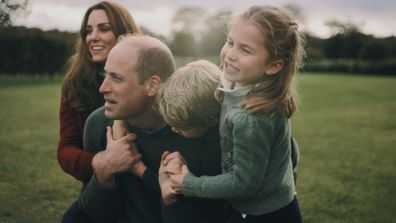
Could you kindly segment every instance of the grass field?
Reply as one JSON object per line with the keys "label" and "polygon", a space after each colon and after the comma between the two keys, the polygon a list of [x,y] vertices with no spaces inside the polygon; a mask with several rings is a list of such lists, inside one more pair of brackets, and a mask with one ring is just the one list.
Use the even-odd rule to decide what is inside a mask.
{"label": "grass field", "polygon": [[[302,74],[299,79],[300,109],[293,119],[293,133],[299,142],[301,150],[297,191],[304,222],[309,223],[357,223],[396,222],[396,86],[396,77],[355,76]],[[0,223],[37,223],[58,222],[64,210],[78,195],[81,184],[60,170],[56,158],[56,149],[58,137],[58,110],[60,86],[59,79],[53,80],[49,78],[12,78],[0,77],[0,162]]]}

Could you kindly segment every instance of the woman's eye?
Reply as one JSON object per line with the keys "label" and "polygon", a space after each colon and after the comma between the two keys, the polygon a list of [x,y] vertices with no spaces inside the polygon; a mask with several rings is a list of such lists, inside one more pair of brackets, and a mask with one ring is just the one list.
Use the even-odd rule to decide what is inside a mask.
{"label": "woman's eye", "polygon": [[88,35],[89,34],[92,32],[92,28],[86,28],[85,31]]}

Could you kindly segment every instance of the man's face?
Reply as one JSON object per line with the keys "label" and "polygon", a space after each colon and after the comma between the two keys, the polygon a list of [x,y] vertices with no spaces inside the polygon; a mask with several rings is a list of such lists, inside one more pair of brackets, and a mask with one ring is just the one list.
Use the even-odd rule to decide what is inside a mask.
{"label": "man's face", "polygon": [[136,47],[120,43],[113,48],[110,53],[106,62],[105,68],[106,76],[99,90],[104,95],[105,103],[105,117],[112,119],[118,119],[132,121],[140,117],[147,109],[151,109],[151,100],[147,93],[145,84],[139,84],[138,75],[134,69],[138,56]]}

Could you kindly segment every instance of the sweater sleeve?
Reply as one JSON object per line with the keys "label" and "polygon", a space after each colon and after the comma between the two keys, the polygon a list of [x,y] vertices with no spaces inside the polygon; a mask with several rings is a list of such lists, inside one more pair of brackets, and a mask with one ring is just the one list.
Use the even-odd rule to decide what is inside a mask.
{"label": "sweater sleeve", "polygon": [[[90,180],[81,193],[79,200],[80,207],[96,222],[102,223],[110,222],[119,217],[120,214],[123,214],[122,207],[118,177],[116,179],[116,186],[109,188],[101,185],[94,173]],[[106,126],[112,125],[111,121],[105,118],[103,108],[100,108],[90,114],[86,121],[84,131],[84,148],[95,153],[104,149],[106,144]]]}
{"label": "sweater sleeve", "polygon": [[60,139],[58,144],[57,153],[57,158],[61,168],[67,173],[71,175],[77,179],[83,182],[88,182],[88,181],[92,175],[93,171],[91,163],[94,153],[87,151],[83,151],[83,130],[84,124],[89,112],[77,112],[72,110],[65,102],[61,102],[60,107],[60,111],[59,115],[60,121]]}
{"label": "sweater sleeve", "polygon": [[209,198],[226,199],[235,199],[251,197],[259,190],[263,183],[264,177],[270,154],[270,148],[273,137],[274,127],[273,123],[268,116],[258,115],[251,115],[239,109],[231,115],[229,120],[225,122],[223,127],[230,134],[227,136],[222,136],[222,141],[231,143],[223,143],[222,146],[228,146],[232,148],[221,148],[231,150],[233,163],[231,171],[215,176],[206,176],[196,177],[190,173],[185,177],[183,184],[183,191],[185,195]]}
{"label": "sweater sleeve", "polygon": [[95,222],[100,223],[104,223],[113,222],[119,215],[121,213],[122,207],[118,183],[114,187],[110,188],[105,187],[100,184],[97,179],[95,174],[93,175],[85,190],[81,194],[79,200],[79,205]]}

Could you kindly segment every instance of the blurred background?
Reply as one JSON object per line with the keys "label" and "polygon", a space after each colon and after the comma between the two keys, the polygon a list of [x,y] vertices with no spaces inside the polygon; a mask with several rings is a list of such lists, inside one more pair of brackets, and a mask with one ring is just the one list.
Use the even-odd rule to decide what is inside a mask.
{"label": "blurred background", "polygon": [[[302,30],[305,34],[307,55],[304,71],[321,71],[382,74],[396,74],[396,25],[395,21],[396,0],[383,0],[375,1],[365,0],[335,1],[313,0],[287,1],[277,0],[262,1],[258,0],[232,1],[207,1],[203,0],[188,4],[183,1],[174,0],[162,1],[157,0],[145,1],[130,1],[122,0],[118,2],[129,9],[136,21],[146,33],[160,38],[168,44],[176,56],[185,57],[209,57],[216,61],[226,35],[226,29],[225,24],[230,13],[239,11],[253,4],[267,4],[287,7],[294,12]],[[55,75],[63,72],[65,62],[72,50],[83,15],[86,9],[97,1],[61,0],[3,0],[1,4],[1,27],[0,70],[3,74],[30,73]]]}
{"label": "blurred background", "polygon": [[[286,7],[293,11],[299,23],[299,29],[305,33],[307,55],[304,66],[297,76],[297,86],[300,97],[299,110],[292,118],[292,131],[300,146],[301,158],[298,167],[297,191],[304,222],[309,223],[396,223],[396,22],[396,0],[390,0],[295,0],[221,0],[217,1],[201,0],[192,3],[182,0],[117,0],[129,9],[135,20],[145,33],[160,38],[168,44],[176,57],[177,67],[199,58],[205,58],[219,65],[218,55],[225,40],[227,16],[255,4],[265,4]],[[0,0],[0,219],[1,223],[26,223],[59,222],[64,210],[79,197],[81,183],[62,171],[56,159],[56,150],[59,137],[59,116],[60,88],[65,69],[65,63],[71,54],[85,10],[98,1],[87,0]]]}

